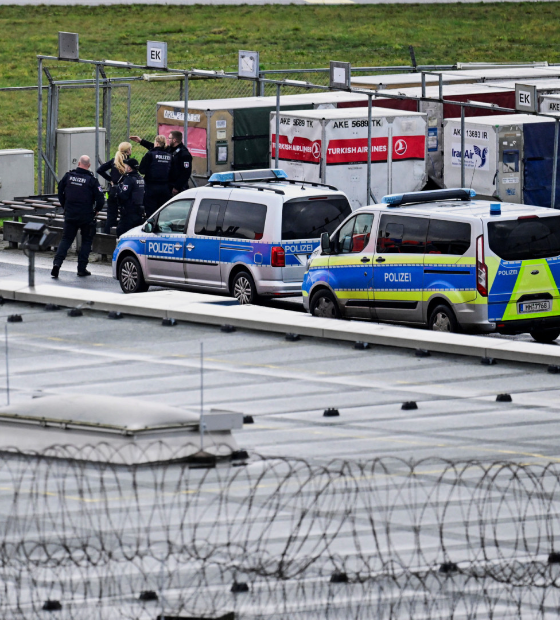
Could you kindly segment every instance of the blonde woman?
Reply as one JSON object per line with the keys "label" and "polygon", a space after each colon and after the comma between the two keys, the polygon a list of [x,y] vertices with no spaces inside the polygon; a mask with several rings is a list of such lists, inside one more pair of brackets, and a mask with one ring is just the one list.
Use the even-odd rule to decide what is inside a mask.
{"label": "blonde woman", "polygon": [[118,216],[118,205],[115,191],[110,188],[116,188],[121,178],[126,172],[124,161],[131,156],[132,148],[130,142],[121,142],[116,153],[114,158],[101,165],[97,170],[97,174],[102,177],[110,183],[109,196],[107,203],[107,217],[104,232],[109,235],[112,227],[116,227]]}

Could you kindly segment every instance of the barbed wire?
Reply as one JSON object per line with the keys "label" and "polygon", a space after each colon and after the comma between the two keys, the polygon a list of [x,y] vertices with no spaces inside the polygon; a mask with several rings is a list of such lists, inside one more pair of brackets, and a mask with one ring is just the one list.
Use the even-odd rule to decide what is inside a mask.
{"label": "barbed wire", "polygon": [[[71,446],[53,446],[38,455],[24,455],[14,448],[0,452],[0,574],[6,587],[0,595],[0,613],[4,617],[27,608],[36,613],[48,599],[62,600],[68,609],[92,604],[113,610],[120,617],[140,618],[138,595],[147,590],[163,594],[168,610],[196,610],[200,615],[216,613],[235,604],[239,617],[371,617],[371,608],[379,609],[379,618],[411,617],[412,612],[432,618],[447,617],[460,609],[468,619],[504,611],[512,618],[560,604],[560,570],[554,544],[560,532],[560,466],[498,462],[428,460],[412,463],[390,457],[366,462],[333,460],[328,463],[253,455],[236,468],[228,460],[211,469],[199,469],[164,442],[152,442],[148,447],[93,444],[80,451]],[[247,584],[247,598],[232,597],[231,584]],[[149,456],[157,465],[133,465]]]}

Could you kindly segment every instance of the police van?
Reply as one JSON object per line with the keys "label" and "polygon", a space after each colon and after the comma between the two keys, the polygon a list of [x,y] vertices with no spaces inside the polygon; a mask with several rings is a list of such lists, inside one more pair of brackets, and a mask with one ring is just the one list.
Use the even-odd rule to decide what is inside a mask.
{"label": "police van", "polygon": [[528,332],[539,342],[553,342],[560,334],[560,215],[556,210],[523,204],[495,203],[475,199],[475,191],[467,189],[449,189],[385,196],[383,203],[358,209],[332,234],[322,234],[321,246],[311,255],[302,286],[305,308],[316,316],[337,318],[342,317],[424,325],[435,331],[471,331],[513,334]]}
{"label": "police van", "polygon": [[146,291],[150,285],[181,288],[192,287],[213,291],[230,292],[241,304],[254,303],[259,296],[301,295],[301,285],[308,257],[319,245],[320,235],[324,232],[331,233],[352,212],[348,198],[333,186],[289,180],[282,169],[269,169],[219,173],[211,176],[208,185],[183,191],[162,207],[141,226],[128,231],[119,238],[113,257],[113,277],[119,280],[122,289],[126,294]]}

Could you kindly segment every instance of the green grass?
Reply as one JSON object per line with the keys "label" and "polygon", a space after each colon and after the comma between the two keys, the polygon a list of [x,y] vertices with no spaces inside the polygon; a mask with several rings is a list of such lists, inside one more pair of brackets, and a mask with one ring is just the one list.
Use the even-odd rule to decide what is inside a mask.
{"label": "green grass", "polygon": [[[539,3],[428,5],[254,6],[194,6],[184,7],[129,5],[110,7],[0,7],[0,86],[20,86],[37,84],[36,53],[56,55],[58,30],[80,33],[80,54],[82,58],[126,60],[144,64],[147,39],[168,41],[169,64],[174,67],[236,70],[238,49],[260,50],[262,69],[325,67],[331,59],[349,61],[356,66],[410,64],[408,45],[414,45],[418,63],[427,64],[466,61],[520,61],[543,60],[560,63],[560,4],[556,2]],[[36,146],[36,93],[1,94],[0,148]],[[64,95],[61,101],[60,126],[93,124],[92,91]],[[54,77],[93,77],[91,67],[66,63],[55,63],[51,66]],[[152,127],[156,102],[164,91],[151,86],[150,95],[132,102],[146,115]],[[246,90],[237,92],[230,82],[231,94],[249,94],[246,83],[241,86]],[[203,92],[201,88],[192,90],[195,98]],[[230,92],[215,90],[216,95],[225,96]]]}

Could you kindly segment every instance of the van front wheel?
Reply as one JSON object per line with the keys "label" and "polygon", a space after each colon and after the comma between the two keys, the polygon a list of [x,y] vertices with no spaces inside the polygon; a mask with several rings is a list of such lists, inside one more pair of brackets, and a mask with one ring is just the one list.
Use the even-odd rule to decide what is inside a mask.
{"label": "van front wheel", "polygon": [[545,329],[539,330],[538,329],[530,331],[530,334],[534,340],[540,343],[551,343],[555,341],[560,335],[560,329]]}
{"label": "van front wheel", "polygon": [[322,289],[313,294],[310,301],[310,313],[316,317],[340,319],[341,316],[337,300],[331,292],[325,289]]}
{"label": "van front wheel", "polygon": [[440,304],[434,308],[430,315],[428,325],[431,330],[441,332],[454,333],[458,332],[458,323],[452,310],[446,304]]}

